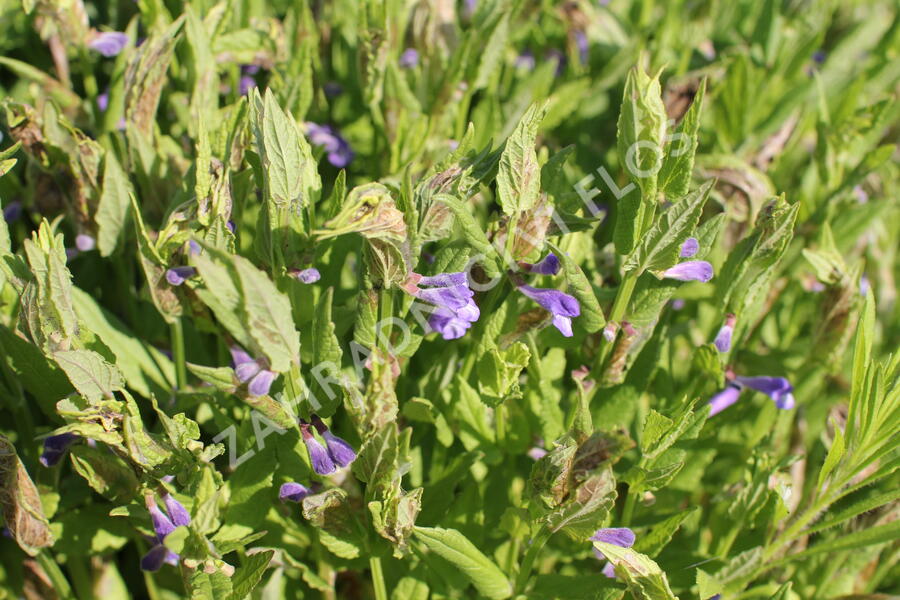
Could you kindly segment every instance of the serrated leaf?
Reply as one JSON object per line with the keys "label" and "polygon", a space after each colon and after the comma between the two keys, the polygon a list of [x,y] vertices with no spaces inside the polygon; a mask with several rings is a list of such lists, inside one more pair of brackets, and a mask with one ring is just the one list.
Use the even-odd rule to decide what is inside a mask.
{"label": "serrated leaf", "polygon": [[454,529],[415,527],[415,537],[430,551],[453,563],[476,588],[482,596],[495,600],[502,600],[511,596],[512,592],[510,582],[499,568],[460,532]]}
{"label": "serrated leaf", "polygon": [[101,256],[108,257],[114,252],[129,212],[131,208],[130,199],[131,187],[128,178],[115,155],[112,151],[106,151],[104,158],[104,167],[102,188],[95,218],[98,227],[97,246]]}
{"label": "serrated leaf", "polygon": [[243,559],[242,564],[235,572],[232,578],[232,582],[233,592],[231,598],[233,600],[242,600],[247,597],[260,582],[265,572],[275,553],[273,549],[260,552],[256,552],[249,554]]}
{"label": "serrated leaf", "polygon": [[123,387],[123,380],[120,372],[116,366],[109,363],[98,353],[90,350],[55,351],[52,356],[55,361],[66,374],[72,384],[79,393],[91,402],[97,402],[105,398],[113,398],[113,392]]}
{"label": "serrated leaf", "polygon": [[548,103],[532,105],[524,114],[513,132],[507,140],[500,161],[499,170],[496,178],[499,202],[504,213],[510,215],[533,209],[537,203],[540,195],[540,170],[537,159],[535,144],[538,127],[546,114]]}
{"label": "serrated leaf", "polygon": [[38,491],[16,452],[15,448],[5,435],[0,434],[0,505],[2,509],[5,525],[22,550],[34,557],[41,549],[52,545],[54,541],[41,501]]}
{"label": "serrated leaf", "polygon": [[694,159],[698,144],[698,133],[706,86],[706,78],[701,83],[685,116],[677,131],[673,136],[668,148],[667,154],[659,174],[659,188],[671,199],[675,200],[687,194],[692,177]]}
{"label": "serrated leaf", "polygon": [[614,565],[615,573],[624,581],[635,598],[641,600],[678,600],[670,588],[665,574],[652,559],[630,548],[624,548],[603,542],[593,541],[594,547],[598,550]]}
{"label": "serrated leaf", "polygon": [[[335,334],[335,326],[332,320],[333,288],[328,288],[319,299],[316,309],[313,326],[313,364],[318,368],[325,366],[333,367],[321,372],[321,378],[334,377],[341,366],[342,352],[339,342]],[[320,377],[314,377],[310,385],[312,397],[316,399],[317,407],[314,407],[316,414],[323,418],[332,416],[342,400],[342,391],[334,392],[334,386],[329,383],[324,386],[320,384]]]}
{"label": "serrated leaf", "polygon": [[698,189],[670,207],[644,236],[635,250],[624,264],[625,271],[636,271],[640,274],[647,270],[662,271],[675,265],[678,261],[681,246],[691,234],[696,226],[714,181],[708,181]]}
{"label": "serrated leaf", "polygon": [[473,216],[470,208],[455,198],[445,195],[440,195],[436,199],[443,203],[451,209],[468,243],[478,252],[482,255],[482,262],[488,275],[494,277],[500,274],[497,266],[499,257],[495,248],[490,242],[482,229]]}

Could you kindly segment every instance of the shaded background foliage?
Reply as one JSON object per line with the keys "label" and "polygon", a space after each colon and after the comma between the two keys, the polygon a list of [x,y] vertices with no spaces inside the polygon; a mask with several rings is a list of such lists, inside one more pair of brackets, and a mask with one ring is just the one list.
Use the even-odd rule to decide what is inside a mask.
{"label": "shaded background foliage", "polygon": [[[900,594],[897,569],[898,275],[897,138],[900,14],[893,2],[535,1],[100,2],[2,1],[0,224],[0,468],[5,537],[0,540],[0,595],[35,597],[489,598],[836,598]],[[481,312],[458,339],[427,332],[415,315],[416,276],[462,271],[474,259],[470,287],[497,275],[501,283],[471,299]],[[276,401],[309,393],[296,409],[306,422],[315,413],[360,452],[351,466],[322,476],[314,444],[330,442]],[[526,294],[522,284],[565,290],[578,303],[571,336]],[[787,377],[797,405],[782,411],[749,384],[737,392],[727,384],[742,376]],[[716,273],[709,282],[666,279],[690,236]],[[627,167],[628,151],[640,139],[659,149],[659,171],[647,176]],[[629,550],[600,535],[592,549],[591,534],[609,527],[630,527],[636,536]],[[155,548],[181,557],[154,573],[140,571],[141,557]],[[327,361],[348,384],[332,398],[314,369]],[[410,329],[393,328],[394,352],[375,332],[377,320],[393,315]],[[551,250],[561,263],[557,276],[527,272]],[[278,497],[288,481],[307,486],[299,507]],[[705,404],[724,389],[736,403],[711,417]],[[730,313],[736,315],[729,347],[712,344]],[[606,577],[594,549],[613,565],[615,578]],[[190,523],[178,518],[170,498],[187,507]],[[162,536],[158,519],[174,521]]]}

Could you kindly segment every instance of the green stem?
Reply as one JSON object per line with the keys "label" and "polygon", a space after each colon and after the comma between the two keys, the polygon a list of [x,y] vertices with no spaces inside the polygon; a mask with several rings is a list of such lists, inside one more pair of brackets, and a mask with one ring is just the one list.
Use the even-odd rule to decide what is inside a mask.
{"label": "green stem", "polygon": [[72,582],[79,600],[94,600],[92,576],[82,557],[70,556],[67,561],[67,566]]}
{"label": "green stem", "polygon": [[636,504],[637,498],[637,494],[632,491],[630,484],[626,492],[626,496],[621,519],[622,523],[622,527],[628,527],[631,522]]}
{"label": "green stem", "polygon": [[515,593],[522,594],[530,578],[536,558],[552,534],[546,527],[542,527],[532,540],[524,556],[515,581]]}
{"label": "green stem", "polygon": [[75,600],[75,599],[68,581],[55,561],[46,550],[41,550],[37,556],[38,561],[41,567],[53,583],[53,587],[60,600]]}
{"label": "green stem", "polygon": [[[610,315],[609,321],[619,325],[626,314],[638,277],[636,271],[630,271],[625,276],[619,287]],[[606,341],[604,337],[604,342],[599,353],[595,368],[598,372],[602,368],[614,344],[615,338],[611,341]]]}
{"label": "green stem", "polygon": [[176,390],[183,390],[186,386],[187,381],[185,355],[185,351],[183,325],[181,319],[177,318],[170,326],[173,357],[175,363],[176,373]]}
{"label": "green stem", "polygon": [[496,442],[499,447],[503,447],[506,437],[506,409],[505,405],[501,403],[495,409],[495,432]]}
{"label": "green stem", "polygon": [[374,556],[369,559],[369,560],[375,597],[376,600],[388,600],[388,596],[383,573],[381,561],[380,557]]}

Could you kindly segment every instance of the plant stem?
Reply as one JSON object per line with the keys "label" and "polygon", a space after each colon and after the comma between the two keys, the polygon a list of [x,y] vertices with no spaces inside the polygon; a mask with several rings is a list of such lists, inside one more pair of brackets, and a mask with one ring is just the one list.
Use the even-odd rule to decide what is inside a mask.
{"label": "plant stem", "polygon": [[171,323],[171,340],[173,356],[176,370],[176,390],[183,390],[186,386],[187,379],[186,372],[185,354],[183,325],[181,319],[179,317]]}
{"label": "plant stem", "polygon": [[[631,271],[626,274],[619,287],[609,319],[609,322],[620,324],[625,315],[638,278],[636,271]],[[604,342],[598,355],[597,361],[595,365],[595,370],[600,371],[605,363],[609,353],[614,345],[615,339],[607,342],[604,337]]]}
{"label": "plant stem", "polygon": [[77,596],[79,600],[94,600],[92,576],[84,558],[80,557],[70,556],[67,561],[68,570]]}
{"label": "plant stem", "polygon": [[544,525],[534,537],[529,545],[521,564],[515,582],[515,593],[522,594],[530,578],[536,558],[552,534]]}
{"label": "plant stem", "polygon": [[369,560],[375,597],[376,600],[388,600],[388,596],[384,579],[381,561],[380,557],[374,556],[369,559]]}
{"label": "plant stem", "polygon": [[629,484],[627,491],[621,519],[623,528],[630,525],[633,515],[637,498],[637,494],[632,492],[632,486]]}
{"label": "plant stem", "polygon": [[42,550],[37,554],[37,559],[41,567],[50,579],[53,584],[54,589],[60,600],[75,600],[75,599],[68,581],[55,561],[46,550]]}

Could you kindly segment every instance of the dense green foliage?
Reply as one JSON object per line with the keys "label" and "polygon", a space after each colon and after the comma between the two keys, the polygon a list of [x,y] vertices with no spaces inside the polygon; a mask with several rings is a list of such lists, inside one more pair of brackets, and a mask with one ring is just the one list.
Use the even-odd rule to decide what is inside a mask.
{"label": "dense green foliage", "polygon": [[900,182],[896,144],[900,119],[900,9],[894,1],[425,0],[195,1],[6,0],[0,3],[0,473],[0,598],[392,599],[771,599],[883,598],[900,593],[900,451],[900,306]]}

